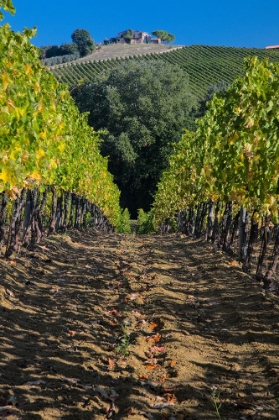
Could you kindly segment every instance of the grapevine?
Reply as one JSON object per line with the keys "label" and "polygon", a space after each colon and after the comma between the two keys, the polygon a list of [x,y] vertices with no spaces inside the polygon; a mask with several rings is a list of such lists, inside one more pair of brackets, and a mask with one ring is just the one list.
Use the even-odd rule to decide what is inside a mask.
{"label": "grapevine", "polygon": [[[25,29],[23,33],[14,33],[7,24],[0,27],[0,134],[1,138],[0,149],[0,191],[4,207],[7,198],[14,200],[12,215],[14,222],[20,215],[19,207],[24,212],[27,197],[31,197],[28,191],[33,191],[36,197],[33,201],[33,206],[40,205],[38,195],[51,190],[53,195],[63,201],[64,194],[68,192],[101,208],[111,224],[117,227],[121,222],[121,211],[119,205],[119,192],[107,167],[107,160],[101,156],[99,149],[100,135],[87,125],[87,115],[80,114],[71,97],[67,85],[59,84],[51,73],[40,63],[38,50],[30,42],[30,38],[35,35],[36,29]],[[0,6],[14,14],[14,9],[10,0],[0,0]]]}

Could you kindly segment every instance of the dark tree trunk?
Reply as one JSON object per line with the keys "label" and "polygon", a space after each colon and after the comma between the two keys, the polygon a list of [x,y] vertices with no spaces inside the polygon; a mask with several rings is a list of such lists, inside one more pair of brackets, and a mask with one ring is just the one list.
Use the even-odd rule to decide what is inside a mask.
{"label": "dark tree trunk", "polygon": [[6,194],[4,193],[3,192],[0,196],[0,256],[2,252],[2,247],[4,243],[5,237],[5,226],[6,222],[7,208],[8,198]]}
{"label": "dark tree trunk", "polygon": [[56,219],[55,231],[60,231],[58,230],[62,229],[63,223],[63,197],[60,195],[57,199]]}
{"label": "dark tree trunk", "polygon": [[240,211],[239,228],[239,261],[241,262],[245,262],[247,257],[248,244],[249,224],[249,217],[248,213],[246,209],[242,207]]}
{"label": "dark tree trunk", "polygon": [[55,232],[57,219],[57,196],[56,192],[54,188],[51,188],[52,196],[51,216],[51,220],[48,232],[48,234]]}
{"label": "dark tree trunk", "polygon": [[219,224],[218,217],[220,209],[220,202],[218,201],[216,205],[215,212],[214,222],[212,234],[212,243],[214,243],[218,237],[219,235]]}
{"label": "dark tree trunk", "polygon": [[43,235],[44,229],[43,227],[42,216],[46,205],[47,197],[48,190],[45,190],[42,195],[42,199],[40,202],[41,195],[39,191],[38,192],[37,200],[36,201],[35,208],[31,223],[31,245],[34,246],[36,242],[39,243]]}
{"label": "dark tree trunk", "polygon": [[208,208],[207,225],[206,229],[205,238],[206,241],[210,241],[212,240],[213,228],[214,207],[214,203],[210,200],[208,203]]}
{"label": "dark tree trunk", "polygon": [[20,226],[21,222],[22,210],[25,204],[26,198],[26,190],[22,190],[20,197],[14,200],[13,204],[13,208],[10,226],[9,237],[7,247],[5,254],[6,259],[7,258],[12,255],[13,252],[18,250],[19,248],[19,236]]}
{"label": "dark tree trunk", "polygon": [[237,212],[236,216],[234,217],[232,230],[231,239],[229,245],[229,253],[232,254],[234,249],[234,242],[236,238],[237,234],[237,233],[239,230],[239,222],[240,212]]}
{"label": "dark tree trunk", "polygon": [[232,202],[228,202],[227,205],[227,215],[224,227],[223,238],[222,248],[225,252],[229,252],[229,248],[230,242],[229,237],[230,239],[230,235],[232,220]]}
{"label": "dark tree trunk", "polygon": [[227,204],[226,202],[225,208],[221,221],[220,235],[218,243],[218,248],[220,248],[224,249],[225,239],[226,241],[226,235],[227,221],[229,217],[231,210],[230,202],[228,202]]}
{"label": "dark tree trunk", "polygon": [[271,287],[272,283],[272,278],[274,274],[277,267],[279,256],[279,231],[277,231],[277,236],[276,236],[274,248],[273,253],[273,260],[269,267],[269,268],[266,274],[263,279],[264,284],[264,288],[267,289]]}
{"label": "dark tree trunk", "polygon": [[199,203],[196,208],[196,214],[194,230],[194,236],[197,238],[201,237],[200,236],[200,225],[202,209],[202,203]]}
{"label": "dark tree trunk", "polygon": [[195,213],[193,208],[191,207],[190,207],[188,216],[188,220],[187,225],[188,235],[191,236],[194,234],[195,224]]}
{"label": "dark tree trunk", "polygon": [[23,239],[22,241],[24,246],[28,246],[30,244],[31,240],[32,219],[34,218],[35,208],[36,207],[39,193],[38,194],[38,189],[34,189],[36,190],[28,190],[27,195],[25,207],[24,221],[23,228]]}
{"label": "dark tree trunk", "polygon": [[263,264],[267,249],[268,242],[269,236],[269,222],[266,221],[263,228],[262,227],[261,244],[261,248],[257,266],[256,275],[256,279],[261,280],[263,279],[263,273],[262,275],[263,268]]}
{"label": "dark tree trunk", "polygon": [[69,192],[64,192],[64,217],[63,226],[63,230],[66,230],[69,225],[70,216],[71,210],[71,195],[73,195]]}
{"label": "dark tree trunk", "polygon": [[243,264],[242,268],[244,272],[249,272],[249,271],[251,267],[251,260],[253,253],[254,244],[257,239],[258,235],[258,222],[255,221],[254,216],[255,211],[252,216],[251,223],[250,233],[249,237],[247,253],[245,261]]}
{"label": "dark tree trunk", "polygon": [[76,207],[75,218],[75,222],[74,226],[76,229],[80,229],[81,225],[81,217],[82,209],[81,200],[77,195],[76,197]]}

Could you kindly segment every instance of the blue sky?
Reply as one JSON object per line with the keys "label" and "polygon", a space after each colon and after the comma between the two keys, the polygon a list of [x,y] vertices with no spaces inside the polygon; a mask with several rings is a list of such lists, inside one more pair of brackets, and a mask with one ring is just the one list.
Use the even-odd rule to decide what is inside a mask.
{"label": "blue sky", "polygon": [[17,10],[14,17],[7,16],[4,22],[10,23],[14,31],[21,31],[25,27],[37,26],[37,37],[31,41],[37,46],[48,45],[60,45],[71,41],[71,35],[75,29],[80,28],[88,30],[95,42],[101,42],[107,37],[113,37],[119,32],[126,29],[142,30],[149,32],[159,29],[163,29],[177,36],[174,44],[183,45],[197,44],[263,48],[268,45],[279,44],[279,1],[249,0],[220,1],[214,0],[209,1],[201,0],[162,0],[158,1],[146,0],[139,2],[129,2],[125,0],[82,0],[78,1],[68,0],[12,0]]}

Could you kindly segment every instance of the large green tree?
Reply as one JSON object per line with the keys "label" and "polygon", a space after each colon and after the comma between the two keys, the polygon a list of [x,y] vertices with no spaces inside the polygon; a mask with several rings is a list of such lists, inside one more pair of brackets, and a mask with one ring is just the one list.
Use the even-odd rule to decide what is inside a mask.
{"label": "large green tree", "polygon": [[127,30],[123,37],[126,43],[130,44],[133,37],[133,32],[130,28],[129,30]]}
{"label": "large green tree", "polygon": [[167,165],[169,155],[172,150],[172,143],[179,142],[184,128],[192,129],[194,127],[193,110],[197,101],[190,92],[188,75],[178,66],[159,61],[130,61],[102,74],[91,85],[84,85],[74,90],[73,95],[80,110],[89,112],[89,124],[96,129],[105,129],[109,132],[104,138],[102,149],[102,154],[109,157],[109,170],[113,173],[122,193],[121,203],[124,207],[128,207],[133,217],[137,215],[137,208],[149,209],[162,171]]}
{"label": "large green tree", "polygon": [[156,30],[151,33],[158,38],[160,38],[162,42],[167,42],[165,43],[172,42],[175,40],[175,36],[173,34],[166,32],[168,31],[162,30]]}
{"label": "large green tree", "polygon": [[90,34],[87,30],[83,29],[76,29],[71,36],[73,43],[75,43],[79,52],[81,56],[82,57],[86,56],[93,52],[95,48],[95,44],[93,39],[91,38]]}

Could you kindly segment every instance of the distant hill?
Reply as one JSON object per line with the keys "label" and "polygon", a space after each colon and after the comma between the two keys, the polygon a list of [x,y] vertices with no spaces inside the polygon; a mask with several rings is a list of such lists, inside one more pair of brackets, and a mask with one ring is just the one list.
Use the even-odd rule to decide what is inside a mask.
{"label": "distant hill", "polygon": [[179,65],[189,74],[191,90],[198,98],[203,98],[205,95],[209,86],[220,81],[231,83],[235,78],[244,74],[244,58],[248,56],[258,56],[260,60],[267,58],[272,62],[279,62],[279,50],[248,48],[240,48],[217,46],[211,46],[195,45],[182,47],[161,45],[137,44],[139,45],[112,45],[104,47],[91,55],[73,62],[60,65],[50,69],[56,78],[60,81],[68,84],[70,89],[73,89],[76,85],[82,81],[87,83],[93,82],[97,74],[105,70],[116,66],[125,60],[162,60]]}

